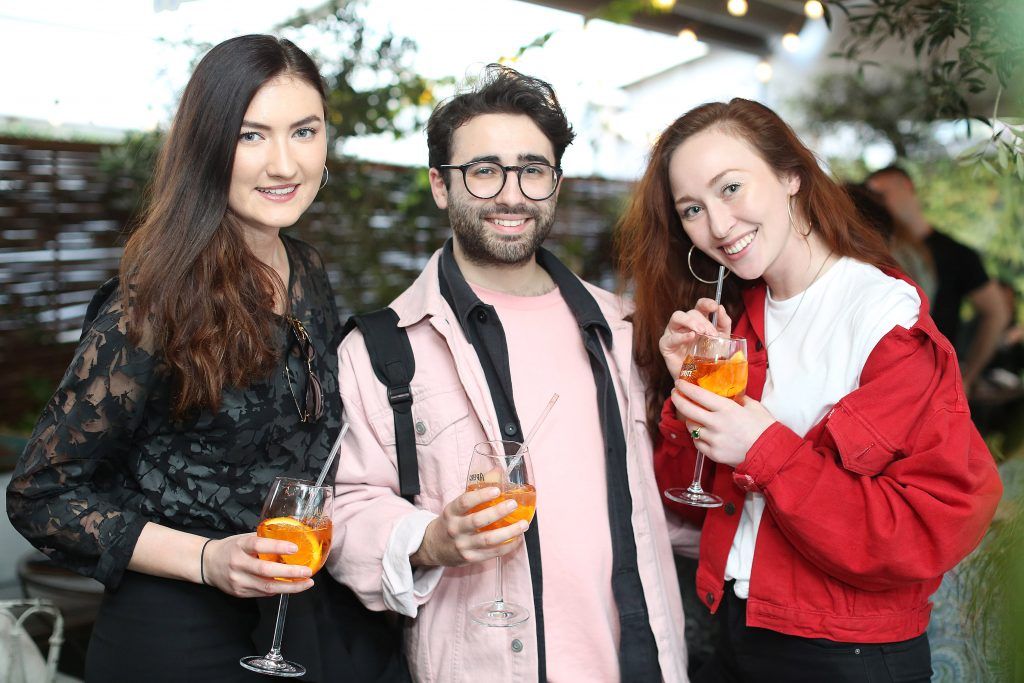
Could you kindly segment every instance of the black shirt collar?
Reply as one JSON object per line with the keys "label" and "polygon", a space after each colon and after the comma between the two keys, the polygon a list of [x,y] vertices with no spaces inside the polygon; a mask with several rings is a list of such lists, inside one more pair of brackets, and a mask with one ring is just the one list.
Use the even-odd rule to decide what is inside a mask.
{"label": "black shirt collar", "polygon": [[[537,263],[549,273],[581,329],[597,329],[601,334],[606,345],[611,349],[612,343],[611,330],[597,302],[584,285],[568,268],[549,251],[541,247],[536,253]],[[449,238],[443,246],[439,266],[439,274],[442,293],[452,307],[464,328],[475,311],[482,306],[487,306],[475,293],[465,279],[454,257],[453,238]]]}

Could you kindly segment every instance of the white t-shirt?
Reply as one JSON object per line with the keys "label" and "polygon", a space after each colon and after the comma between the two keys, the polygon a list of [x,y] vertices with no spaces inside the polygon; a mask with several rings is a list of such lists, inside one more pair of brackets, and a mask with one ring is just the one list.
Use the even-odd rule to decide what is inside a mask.
{"label": "white t-shirt", "polygon": [[[844,256],[802,293],[782,301],[772,299],[769,291],[765,305],[765,338],[768,354],[768,369],[761,402],[775,418],[801,436],[821,420],[836,403],[859,386],[861,372],[871,352],[880,340],[897,325],[908,329],[916,323],[921,302],[916,290],[906,282],[889,276],[876,268]],[[735,579],[734,591],[739,598],[747,599],[757,533],[765,504],[763,494],[748,493],[726,565],[725,579]]]}

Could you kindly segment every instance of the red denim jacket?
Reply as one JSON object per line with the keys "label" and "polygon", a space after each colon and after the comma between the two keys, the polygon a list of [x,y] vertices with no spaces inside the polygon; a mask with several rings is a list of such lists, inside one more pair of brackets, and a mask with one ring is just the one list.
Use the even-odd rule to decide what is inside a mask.
{"label": "red denim jacket", "polygon": [[[767,503],[757,536],[747,604],[747,625],[804,637],[866,643],[900,641],[920,635],[927,626],[931,608],[929,597],[939,586],[942,576],[977,546],[991,519],[1003,489],[992,458],[971,420],[953,348],[929,318],[925,296],[918,290],[922,300],[919,321],[909,330],[896,326],[875,346],[862,371],[859,387],[843,398],[803,438],[777,421],[760,436],[737,469],[711,463],[704,483],[725,500],[725,506],[707,511],[666,501],[667,508],[702,527],[699,566],[696,579],[698,593],[713,613],[721,602],[725,567],[747,491],[763,492]],[[696,455],[691,438],[668,401],[659,427],[663,438],[655,453],[655,473],[662,488],[689,485]],[[744,290],[744,310],[733,332],[748,339],[749,359],[748,395],[760,400],[768,367],[764,336],[764,284]]]}

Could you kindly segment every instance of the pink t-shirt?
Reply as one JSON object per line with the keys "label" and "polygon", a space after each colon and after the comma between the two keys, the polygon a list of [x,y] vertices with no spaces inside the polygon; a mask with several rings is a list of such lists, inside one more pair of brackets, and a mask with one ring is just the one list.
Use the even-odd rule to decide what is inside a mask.
{"label": "pink t-shirt", "polygon": [[554,392],[560,398],[530,446],[536,488],[543,576],[546,659],[548,679],[554,682],[618,680],[618,617],[611,586],[612,553],[608,517],[604,446],[593,375],[577,322],[558,290],[537,297],[516,297],[472,285],[478,297],[497,309],[507,340],[515,406],[524,435],[529,433]]}

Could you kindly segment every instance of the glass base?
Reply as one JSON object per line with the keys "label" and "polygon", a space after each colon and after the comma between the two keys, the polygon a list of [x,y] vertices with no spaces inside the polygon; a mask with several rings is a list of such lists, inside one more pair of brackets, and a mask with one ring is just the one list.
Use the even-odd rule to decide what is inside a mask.
{"label": "glass base", "polygon": [[298,677],[305,674],[306,670],[302,665],[279,658],[275,660],[270,659],[266,656],[253,655],[244,657],[239,660],[239,664],[244,668],[261,674],[282,677]]}
{"label": "glass base", "polygon": [[525,622],[530,618],[529,611],[524,607],[515,604],[504,602],[492,601],[476,605],[469,610],[470,617],[477,623],[490,627],[508,627]]}
{"label": "glass base", "polygon": [[704,491],[699,487],[691,487],[687,489],[679,488],[671,488],[664,491],[665,497],[672,501],[697,507],[704,508],[713,508],[723,506],[723,500],[718,496]]}

